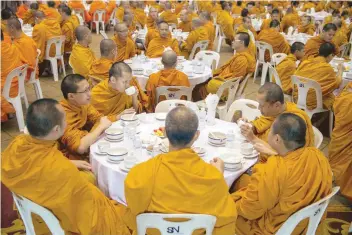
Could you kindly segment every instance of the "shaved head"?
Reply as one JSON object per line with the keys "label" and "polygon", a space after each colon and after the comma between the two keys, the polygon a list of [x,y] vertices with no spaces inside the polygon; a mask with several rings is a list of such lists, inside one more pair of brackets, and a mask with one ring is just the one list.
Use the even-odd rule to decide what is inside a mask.
{"label": "shaved head", "polygon": [[132,24],[133,18],[134,17],[132,13],[127,13],[127,14],[125,13],[123,17],[123,22],[127,24],[129,26]]}
{"label": "shaved head", "polygon": [[164,4],[166,10],[170,10],[171,8],[172,7],[170,2],[168,1],[167,0]]}
{"label": "shaved head", "polygon": [[266,82],[264,85],[259,88],[258,93],[259,94],[265,94],[265,101],[271,103],[279,102],[282,104],[284,104],[284,95],[282,90],[279,85],[276,84],[271,82]]}
{"label": "shaved head", "polygon": [[7,27],[9,27],[13,28],[17,31],[20,31],[21,29],[21,25],[20,21],[16,18],[10,18],[7,22]]}
{"label": "shaved head", "polygon": [[169,112],[166,118],[165,125],[166,134],[168,138],[171,145],[179,148],[183,148],[191,144],[197,132],[198,128],[198,118],[195,112],[190,109],[186,107],[176,107]]}
{"label": "shaved head", "polygon": [[113,77],[117,79],[121,77],[123,77],[123,73],[132,73],[132,70],[130,66],[124,62],[115,62],[111,67],[109,71],[109,78],[110,80],[112,76]]}
{"label": "shaved head", "polygon": [[200,18],[208,21],[211,20],[211,16],[209,12],[205,11],[202,11],[199,15]]}
{"label": "shaved head", "polygon": [[115,48],[116,50],[116,45],[114,41],[110,39],[103,39],[100,43],[100,50],[101,56],[108,57]]}
{"label": "shaved head", "polygon": [[198,18],[193,18],[192,21],[192,26],[195,28],[197,28],[203,25],[203,22]]}
{"label": "shaved head", "polygon": [[38,10],[39,8],[39,7],[38,3],[31,3],[30,5],[30,9],[34,10]]}
{"label": "shaved head", "polygon": [[177,60],[177,55],[174,51],[170,50],[163,52],[162,57],[162,62],[165,68],[170,68],[176,66]]}
{"label": "shaved head", "polygon": [[39,18],[40,19],[44,19],[45,17],[45,15],[43,11],[36,11],[35,13],[35,17]]}
{"label": "shaved head", "polygon": [[84,40],[86,35],[90,33],[89,27],[88,29],[86,26],[80,26],[82,25],[78,26],[77,26],[75,30],[75,35],[78,41],[80,41]]}

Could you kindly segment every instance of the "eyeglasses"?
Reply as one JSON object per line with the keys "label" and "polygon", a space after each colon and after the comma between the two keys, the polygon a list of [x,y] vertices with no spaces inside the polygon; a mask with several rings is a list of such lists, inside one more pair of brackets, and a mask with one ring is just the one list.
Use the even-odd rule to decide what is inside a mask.
{"label": "eyeglasses", "polygon": [[79,93],[77,94],[85,93],[89,93],[91,91],[91,87],[90,86],[88,87],[83,91],[79,91],[81,92],[78,91],[73,93]]}

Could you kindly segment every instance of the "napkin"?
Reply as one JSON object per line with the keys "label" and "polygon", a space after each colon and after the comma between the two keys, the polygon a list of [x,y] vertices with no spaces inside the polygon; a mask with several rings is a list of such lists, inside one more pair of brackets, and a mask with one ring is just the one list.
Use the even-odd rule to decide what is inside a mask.
{"label": "napkin", "polygon": [[214,125],[215,123],[216,108],[219,102],[219,97],[215,94],[210,94],[206,97],[205,101],[207,109],[207,123],[210,125]]}

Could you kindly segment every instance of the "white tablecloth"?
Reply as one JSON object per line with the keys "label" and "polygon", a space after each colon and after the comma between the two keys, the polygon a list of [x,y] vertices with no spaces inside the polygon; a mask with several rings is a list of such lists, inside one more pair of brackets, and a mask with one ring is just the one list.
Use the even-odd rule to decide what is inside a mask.
{"label": "white tablecloth", "polygon": [[[128,174],[120,170],[119,164],[112,164],[107,161],[107,156],[101,156],[94,153],[98,150],[97,143],[101,141],[106,141],[102,138],[90,147],[90,160],[94,174],[97,176],[98,186],[104,193],[104,194],[121,203],[126,204],[126,201],[124,191],[124,181],[127,175]],[[219,156],[220,152],[225,150],[222,148],[212,147],[207,142],[209,131],[220,131],[225,133],[231,129],[236,133],[239,133],[239,129],[236,123],[231,123],[216,119],[216,124],[213,126],[207,126],[201,131],[199,139],[194,144],[194,146],[198,146],[206,148],[206,155],[203,159],[208,162],[214,157]],[[243,159],[243,165],[242,169],[234,172],[224,171],[224,177],[227,184],[229,186],[241,175],[249,168],[256,163],[257,159]],[[156,120],[151,123],[148,124],[141,122],[140,128],[141,130],[141,135],[147,135],[152,133],[154,129],[165,126],[165,121],[158,121]],[[151,158],[143,148],[141,156],[136,156],[139,162],[146,161]],[[111,143],[111,147],[125,147],[130,145],[123,141],[116,143]],[[113,127],[117,127],[120,126],[120,121],[113,123]],[[156,114],[148,114],[147,115],[153,116]],[[239,150],[232,149],[232,151],[237,151]]]}
{"label": "white tablecloth", "polygon": [[[192,87],[196,86],[196,85],[204,82],[212,76],[212,71],[210,67],[209,66],[205,66],[205,68],[203,72],[198,74],[199,73],[195,73],[191,61],[186,60],[183,62],[177,64],[179,64],[183,66],[183,67],[182,71],[188,75],[189,79],[189,81]],[[145,89],[145,87],[149,78],[149,75],[151,75],[147,73],[152,71],[155,72],[159,71],[162,67],[161,60],[161,58],[149,58],[147,62],[144,62],[138,66],[136,66],[144,69],[143,75],[132,74],[134,75],[132,76],[136,76],[142,88]],[[134,68],[134,64],[131,64],[131,60],[126,60],[125,62],[129,63],[132,68]],[[187,73],[192,70],[194,72],[192,74]]]}
{"label": "white tablecloth", "polygon": [[[177,39],[178,41],[182,41],[186,40],[189,34],[189,32],[184,32],[178,33],[172,32],[172,37]],[[145,40],[146,35],[148,31],[147,30],[147,29],[143,30],[139,30],[137,34],[137,38],[141,40]]]}
{"label": "white tablecloth", "polygon": [[[339,87],[339,88],[334,91],[335,96],[339,94],[347,84],[348,82],[352,82],[352,76],[347,76],[347,73],[352,73],[352,61],[348,61],[350,62],[344,62],[345,71],[343,73],[342,77],[342,81]],[[331,64],[331,65],[337,73],[337,64],[333,63],[333,61],[329,63]]]}
{"label": "white tablecloth", "polygon": [[305,44],[306,44],[309,39],[313,37],[313,36],[307,34],[301,33],[291,36],[289,36],[285,34],[283,34],[285,38],[291,46],[294,42],[301,42]]}

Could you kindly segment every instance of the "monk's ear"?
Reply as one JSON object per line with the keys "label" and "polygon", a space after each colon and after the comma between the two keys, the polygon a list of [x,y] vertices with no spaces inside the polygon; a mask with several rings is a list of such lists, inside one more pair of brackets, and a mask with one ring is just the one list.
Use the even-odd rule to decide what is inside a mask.
{"label": "monk's ear", "polygon": [[74,99],[74,94],[72,93],[68,93],[67,98],[69,99],[67,100]]}
{"label": "monk's ear", "polygon": [[200,135],[200,131],[198,129],[197,132],[195,134],[193,138],[193,142],[197,141],[197,139],[198,139]]}

